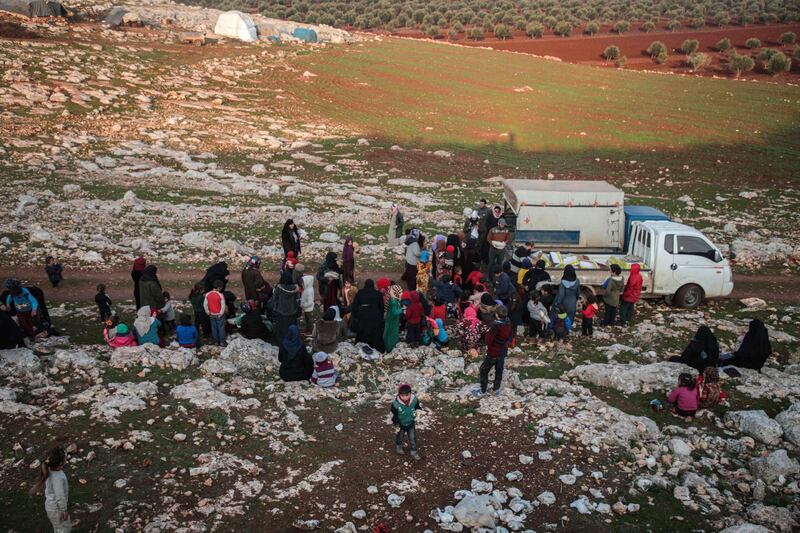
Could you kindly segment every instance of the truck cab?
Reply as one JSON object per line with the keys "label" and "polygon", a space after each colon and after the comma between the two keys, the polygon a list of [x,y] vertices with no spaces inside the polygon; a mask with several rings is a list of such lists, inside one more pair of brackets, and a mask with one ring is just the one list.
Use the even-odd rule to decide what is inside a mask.
{"label": "truck cab", "polygon": [[664,295],[682,307],[693,308],[698,306],[704,298],[726,296],[733,291],[732,273],[730,265],[715,245],[698,230],[687,225],[666,221],[632,222],[627,255],[639,258],[650,267],[651,273],[649,292],[653,295]]}

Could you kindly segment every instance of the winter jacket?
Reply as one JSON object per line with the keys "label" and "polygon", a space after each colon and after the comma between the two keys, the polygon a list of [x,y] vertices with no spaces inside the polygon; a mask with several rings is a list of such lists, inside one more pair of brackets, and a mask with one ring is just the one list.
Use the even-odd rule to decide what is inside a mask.
{"label": "winter jacket", "polygon": [[323,388],[333,387],[336,382],[336,372],[333,364],[329,357],[326,360],[320,363],[315,363],[313,372],[311,378],[311,382]]}
{"label": "winter jacket", "polygon": [[9,293],[6,299],[6,305],[15,307],[16,312],[32,312],[37,310],[39,306],[38,301],[31,294],[27,288],[22,288],[20,294],[16,296],[12,295]]}
{"label": "winter jacket", "polygon": [[624,302],[633,303],[637,302],[640,298],[643,284],[643,279],[640,273],[640,264],[632,264],[629,278],[622,295],[622,299]]}
{"label": "winter jacket", "polygon": [[297,316],[299,311],[298,290],[296,285],[288,285],[280,284],[275,287],[270,304],[272,309],[275,314],[285,316]]}
{"label": "winter jacket", "polygon": [[576,312],[577,302],[580,295],[580,285],[578,280],[570,281],[563,279],[559,285],[558,292],[552,306],[554,309],[558,309],[558,305],[563,305],[567,313],[571,320],[574,318]]}
{"label": "winter jacket", "polygon": [[677,387],[668,395],[668,401],[673,404],[679,409],[686,412],[693,412],[697,410],[699,401],[697,392],[695,388]]}
{"label": "winter jacket", "polygon": [[312,352],[324,352],[330,354],[335,352],[338,347],[338,343],[340,339],[341,323],[335,320],[328,321],[319,319],[316,323],[312,335]]}
{"label": "winter jacket", "polygon": [[509,300],[513,296],[516,291],[507,273],[503,272],[495,279],[495,297],[501,300]]}
{"label": "winter jacket", "polygon": [[283,347],[279,348],[279,359],[280,361],[279,374],[282,380],[286,382],[295,381],[306,381],[310,379],[313,373],[314,363],[311,355],[309,354],[306,346],[302,346],[300,350],[292,358],[288,358]]}
{"label": "winter jacket", "polygon": [[412,394],[408,404],[404,403],[399,397],[396,397],[391,404],[392,420],[394,425],[405,428],[415,425],[416,411],[422,407],[416,396]]}
{"label": "winter jacket", "polygon": [[491,247],[500,250],[505,249],[511,242],[512,233],[507,229],[501,229],[498,227],[494,227],[489,232],[487,238]]}
{"label": "winter jacket", "polygon": [[140,300],[141,306],[149,306],[153,309],[161,309],[164,305],[165,302],[162,289],[159,283],[154,280],[140,280],[139,284]]}
{"label": "winter jacket", "polygon": [[591,319],[595,316],[598,311],[598,306],[595,302],[587,305],[581,311],[582,316],[587,319]]}
{"label": "winter jacket", "polygon": [[495,321],[486,335],[487,356],[495,358],[499,357],[506,352],[508,346],[512,340],[513,328],[509,320],[505,319]]}
{"label": "winter jacket", "polygon": [[108,329],[104,329],[104,338],[108,345],[113,348],[130,347],[135,347],[138,345],[135,336],[132,334],[124,335],[116,335],[112,338],[109,338],[108,333]]}
{"label": "winter jacket", "polygon": [[176,329],[176,339],[179,345],[183,347],[194,347],[197,345],[198,337],[198,332],[196,326],[192,325],[187,326],[179,325]]}
{"label": "winter jacket", "polygon": [[456,297],[460,296],[463,291],[460,287],[452,282],[447,282],[447,283],[437,280],[433,280],[433,286],[436,291],[436,295],[440,301],[446,304],[453,303],[455,302]]}
{"label": "winter jacket", "polygon": [[530,251],[524,246],[519,246],[514,252],[510,260],[511,272],[516,274],[519,273],[522,266],[522,261],[530,256]]}
{"label": "winter jacket", "polygon": [[552,323],[554,333],[564,336],[569,334],[571,330],[572,324],[572,320],[567,313],[563,313],[559,314],[556,314]]}
{"label": "winter jacket", "polygon": [[410,295],[411,302],[406,311],[405,317],[406,319],[406,323],[412,325],[416,325],[420,324],[425,316],[424,308],[420,302],[419,293],[413,290]]}
{"label": "winter jacket", "polygon": [[223,294],[214,290],[206,293],[204,300],[204,311],[210,316],[225,316],[226,312],[226,302]]}
{"label": "winter jacket", "polygon": [[303,291],[300,300],[300,306],[303,312],[313,312],[315,303],[314,280],[314,276],[309,275],[302,276]]}
{"label": "winter jacket", "polygon": [[531,320],[538,321],[545,325],[549,325],[550,321],[546,307],[540,302],[535,304],[533,300],[529,300],[527,304],[527,309]]}
{"label": "winter jacket", "polygon": [[406,247],[405,256],[405,260],[408,265],[416,266],[419,260],[421,254],[421,250],[418,242],[414,241]]}
{"label": "winter jacket", "polygon": [[618,307],[620,302],[620,297],[625,285],[624,278],[621,276],[611,276],[607,281],[605,291],[603,295],[603,302],[609,306]]}
{"label": "winter jacket", "polygon": [[104,319],[110,317],[112,314],[112,302],[106,293],[102,293],[98,292],[95,297],[95,302],[98,308],[100,314]]}

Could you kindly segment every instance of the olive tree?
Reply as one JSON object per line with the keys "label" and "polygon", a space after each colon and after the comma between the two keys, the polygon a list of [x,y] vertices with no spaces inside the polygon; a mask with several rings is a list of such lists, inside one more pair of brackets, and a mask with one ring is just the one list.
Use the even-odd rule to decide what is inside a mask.
{"label": "olive tree", "polygon": [[711,58],[708,54],[696,52],[688,55],[687,61],[689,65],[693,71],[697,71],[707,66],[711,63]]}
{"label": "olive tree", "polygon": [[626,32],[630,29],[630,23],[627,21],[619,21],[615,23],[613,27],[613,31],[619,34],[622,34]]}
{"label": "olive tree", "polygon": [[716,43],[715,48],[717,51],[724,52],[730,49],[731,47],[731,43],[729,38],[724,38],[722,39]]}
{"label": "olive tree", "polygon": [[539,38],[543,36],[545,29],[544,25],[538,22],[533,22],[528,24],[526,31],[527,35],[532,38]]}
{"label": "olive tree", "polygon": [[681,27],[681,22],[676,19],[672,19],[674,20],[670,20],[667,24],[667,29],[674,32],[676,30]]}
{"label": "olive tree", "polygon": [[653,31],[655,28],[655,24],[651,21],[645,21],[641,26],[641,31],[648,33]]}
{"label": "olive tree", "polygon": [[783,72],[788,72],[791,68],[791,59],[781,52],[775,52],[769,59],[766,66],[767,71],[774,75],[777,75]]}
{"label": "olive tree", "polygon": [[585,33],[592,35],[596,34],[599,30],[600,28],[599,24],[595,21],[592,21],[587,24],[585,29]]}
{"label": "olive tree", "polygon": [[779,39],[780,43],[786,45],[790,45],[795,43],[797,37],[795,33],[790,31],[782,33]]}
{"label": "olive tree", "polygon": [[688,39],[683,41],[681,48],[682,52],[687,55],[691,55],[697,51],[699,47],[699,41],[695,39]]}
{"label": "olive tree", "polygon": [[497,24],[494,28],[493,32],[495,37],[496,38],[505,40],[506,39],[512,39],[512,31],[510,27],[504,24]]}
{"label": "olive tree", "polygon": [[484,33],[483,29],[476,27],[475,28],[471,28],[468,32],[467,37],[472,40],[478,41],[479,40],[483,40],[484,38]]}
{"label": "olive tree", "polygon": [[753,59],[746,55],[741,55],[734,52],[729,59],[728,66],[728,70],[738,78],[742,72],[745,72],[753,70],[755,63]]}
{"label": "olive tree", "polygon": [[603,57],[607,60],[614,60],[619,58],[620,51],[618,47],[614,45],[610,45],[605,49],[603,53]]}
{"label": "olive tree", "polygon": [[727,12],[721,11],[714,14],[714,20],[715,24],[719,27],[723,27],[727,26],[730,22],[730,17]]}
{"label": "olive tree", "polygon": [[653,41],[647,49],[647,53],[654,59],[661,54],[667,54],[667,47],[663,42],[659,41]]}
{"label": "olive tree", "polygon": [[567,37],[571,35],[572,30],[572,26],[569,22],[563,21],[558,23],[554,31],[555,34],[563,37]]}
{"label": "olive tree", "polygon": [[751,49],[755,49],[760,47],[761,45],[761,41],[757,38],[752,38],[746,39],[745,46]]}

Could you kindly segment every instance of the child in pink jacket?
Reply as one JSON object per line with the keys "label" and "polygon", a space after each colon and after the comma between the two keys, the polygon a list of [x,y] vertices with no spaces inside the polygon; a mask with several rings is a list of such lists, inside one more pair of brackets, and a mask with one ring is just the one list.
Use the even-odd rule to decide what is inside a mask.
{"label": "child in pink jacket", "polygon": [[104,330],[104,340],[113,348],[127,347],[129,346],[133,347],[137,346],[135,336],[130,333],[126,324],[121,323],[109,331],[108,325]]}

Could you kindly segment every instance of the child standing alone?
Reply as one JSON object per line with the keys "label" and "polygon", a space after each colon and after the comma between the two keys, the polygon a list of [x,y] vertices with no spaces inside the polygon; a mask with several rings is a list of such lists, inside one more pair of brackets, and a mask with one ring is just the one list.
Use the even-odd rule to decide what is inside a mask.
{"label": "child standing alone", "polygon": [[412,394],[412,390],[410,385],[406,383],[402,383],[398,388],[398,394],[391,404],[392,420],[393,424],[399,428],[395,439],[396,449],[396,453],[400,455],[404,455],[403,445],[404,437],[407,433],[409,444],[411,457],[415,460],[421,459],[417,451],[417,447],[415,427],[416,411],[423,407],[415,395]]}
{"label": "child standing alone", "polygon": [[36,494],[41,493],[43,486],[45,497],[45,509],[53,527],[55,533],[70,533],[72,526],[67,509],[68,505],[69,489],[67,479],[63,471],[65,460],[65,452],[63,448],[57,447],[50,451],[47,457],[41,466],[41,473],[40,478],[31,492]]}
{"label": "child standing alone", "polygon": [[53,256],[48,256],[46,259],[46,263],[45,270],[47,274],[49,280],[54,288],[58,287],[63,279],[63,268],[61,264],[57,262]]}
{"label": "child standing alone", "polygon": [[102,322],[109,320],[113,314],[112,309],[112,302],[110,298],[106,293],[106,287],[103,283],[96,286],[97,293],[95,297],[95,302],[98,308],[99,315]]}

